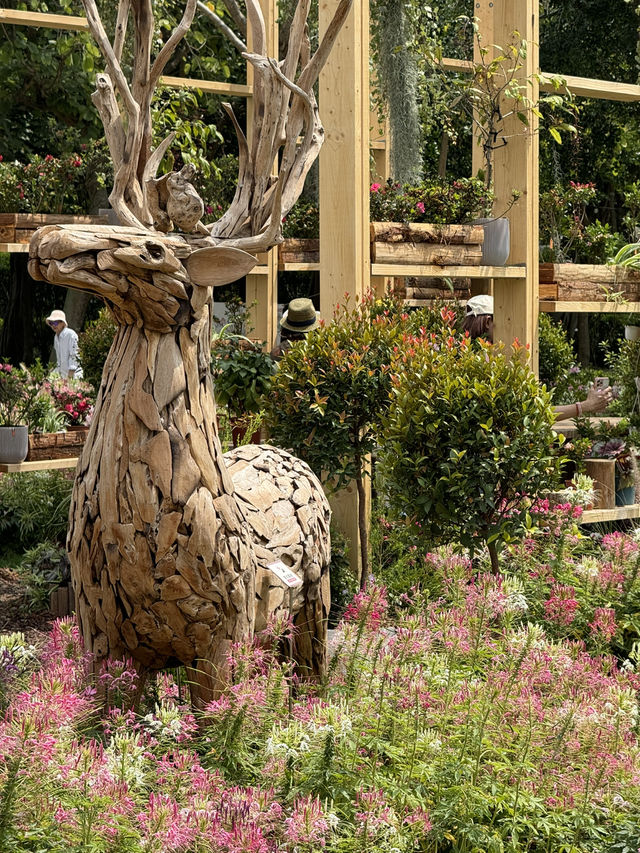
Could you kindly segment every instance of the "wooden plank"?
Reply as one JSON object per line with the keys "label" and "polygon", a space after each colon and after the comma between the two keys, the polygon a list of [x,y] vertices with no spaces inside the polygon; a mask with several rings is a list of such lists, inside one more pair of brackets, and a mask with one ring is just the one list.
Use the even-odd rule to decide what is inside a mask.
{"label": "wooden plank", "polygon": [[13,242],[9,243],[4,243],[0,243],[0,253],[28,253],[29,249],[29,245],[24,243],[17,243]]}
{"label": "wooden plank", "polygon": [[466,278],[523,279],[526,274],[525,266],[505,266],[501,267],[485,266],[461,266],[457,265],[447,266],[396,264],[376,264],[371,265],[371,274],[377,276],[401,276]]}
{"label": "wooden plank", "polygon": [[540,310],[549,313],[565,312],[578,313],[619,313],[623,314],[634,313],[640,313],[640,302],[619,302],[621,303],[602,301],[583,301],[579,302],[554,300],[540,300],[539,304]]}
{"label": "wooden plank", "polygon": [[78,457],[69,458],[42,460],[12,464],[8,463],[0,463],[0,473],[12,473],[42,470],[50,470],[68,468],[75,468],[78,461]]}
{"label": "wooden plank", "polygon": [[86,18],[66,15],[43,13],[5,9],[0,9],[0,22],[7,24],[35,27],[44,27],[52,29],[75,31],[89,31],[88,24]]}
{"label": "wooden plank", "polygon": [[252,93],[252,87],[245,84],[237,84],[220,81],[199,80],[192,78],[184,78],[168,76],[162,76],[160,79],[160,85],[164,85],[173,88],[182,88],[199,89],[204,92],[242,97],[251,97]]}
{"label": "wooden plank", "polygon": [[[589,98],[626,102],[635,102],[640,100],[640,88],[637,84],[580,77],[573,75],[556,74],[551,72],[540,72],[540,90],[548,93],[563,94],[567,89],[574,95]],[[471,72],[473,67],[470,61],[451,58],[443,58],[442,65],[447,70],[460,73]],[[553,82],[554,78],[563,81],[564,85],[557,88]],[[491,41],[485,38],[485,43]]]}
{"label": "wooden plank", "polygon": [[603,284],[609,286],[624,284],[640,284],[640,271],[626,267],[614,265],[597,265],[564,263],[564,264],[553,264],[553,281],[560,283],[584,283]]}
{"label": "wooden plank", "polygon": [[482,259],[482,246],[469,244],[451,245],[440,243],[415,242],[401,243],[373,242],[371,246],[371,257],[372,263],[380,264],[395,263],[428,265],[433,264],[437,265],[480,266]]}
{"label": "wooden plank", "polygon": [[626,519],[640,518],[640,504],[626,505],[628,506],[617,507],[610,509],[597,509],[584,511],[579,521],[582,524],[588,524]]}
{"label": "wooden plank", "polygon": [[292,272],[297,272],[320,271],[320,262],[310,263],[305,262],[303,263],[297,262],[293,263],[288,262],[279,266],[279,271]]}

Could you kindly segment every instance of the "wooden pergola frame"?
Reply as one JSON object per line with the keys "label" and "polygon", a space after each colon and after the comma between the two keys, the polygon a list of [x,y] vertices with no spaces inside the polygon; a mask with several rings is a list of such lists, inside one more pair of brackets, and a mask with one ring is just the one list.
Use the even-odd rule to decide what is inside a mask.
{"label": "wooden pergola frame", "polygon": [[[389,276],[416,275],[417,270],[370,263],[369,249],[369,187],[372,150],[379,173],[383,173],[389,157],[384,136],[370,112],[369,91],[369,4],[363,0],[355,4],[319,79],[319,104],[326,135],[320,158],[320,306],[323,317],[330,318],[336,305],[346,297],[359,298],[371,287],[382,289]],[[510,343],[516,338],[530,347],[532,369],[537,370],[538,312],[547,306],[539,304],[538,234],[538,170],[539,150],[537,133],[521,134],[515,126],[508,145],[493,152],[497,212],[505,210],[513,189],[520,190],[521,198],[509,213],[511,224],[511,253],[508,267],[422,268],[419,275],[474,277],[476,291],[493,291],[495,303],[495,338]],[[539,0],[475,0],[474,9],[486,44],[507,44],[515,30],[529,43],[528,55],[519,73],[525,79],[537,79],[541,90],[553,90],[549,74],[539,70]],[[271,250],[265,262],[247,276],[247,303],[258,302],[252,318],[256,335],[272,346],[277,334],[277,251]],[[564,77],[567,87],[576,96],[631,102],[640,101],[640,86],[578,77]],[[81,31],[88,29],[85,18],[0,9],[0,23]],[[247,85],[169,77],[161,80],[166,85],[248,98],[249,133],[251,126],[251,68],[247,69]],[[354,544],[358,541],[355,501],[347,488],[332,502],[340,528]],[[276,0],[261,0],[271,55],[277,57],[278,33]],[[622,310],[611,303],[553,303],[556,311]],[[319,12],[321,33],[332,17],[339,0],[323,0]],[[470,62],[446,59],[443,66],[453,72],[470,69]],[[291,265],[284,268],[294,270],[317,268],[313,265]],[[358,547],[351,548],[352,566],[357,566]],[[536,101],[538,82],[529,96]],[[474,170],[481,164],[475,159]]]}
{"label": "wooden pergola frame", "polygon": [[[371,286],[380,289],[391,275],[413,274],[417,271],[369,263],[369,192],[371,151],[379,164],[385,160],[385,141],[369,108],[369,3],[361,2],[355,5],[320,79],[319,103],[327,137],[320,156],[320,255],[321,313],[328,318],[345,296],[359,297]],[[521,198],[511,210],[511,254],[508,268],[460,268],[458,275],[475,277],[477,290],[494,290],[496,338],[511,342],[516,337],[531,347],[533,368],[537,369],[538,265],[538,134],[513,133],[508,145],[495,151],[496,212],[505,209],[513,189],[520,190]],[[476,0],[475,9],[485,44],[509,42],[512,33],[517,30],[530,46],[520,74],[523,78],[539,78],[541,91],[554,91],[550,73],[539,71],[539,0]],[[247,278],[247,302],[257,301],[254,317],[255,334],[272,346],[277,334],[277,253],[271,250],[266,261]],[[568,89],[576,96],[631,102],[640,101],[640,86],[571,76],[563,78]],[[0,23],[74,31],[89,31],[85,17],[0,9]],[[163,76],[162,84],[178,88],[196,88],[205,92],[248,98],[249,131],[251,118],[252,68],[248,67],[246,84]],[[278,55],[277,0],[261,0],[272,56]],[[327,25],[339,0],[327,0],[320,4],[320,30]],[[471,62],[445,58],[444,67],[452,71],[470,70]],[[419,271],[428,276],[452,276],[452,270],[429,267]],[[536,83],[530,97],[537,99]],[[300,270],[299,264],[286,268]]]}

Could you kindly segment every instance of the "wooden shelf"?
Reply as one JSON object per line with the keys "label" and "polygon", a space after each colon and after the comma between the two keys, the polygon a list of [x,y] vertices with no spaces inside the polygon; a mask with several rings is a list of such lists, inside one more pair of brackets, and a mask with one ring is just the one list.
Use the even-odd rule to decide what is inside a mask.
{"label": "wooden shelf", "polygon": [[549,313],[558,312],[581,313],[619,313],[624,314],[640,312],[640,302],[631,302],[619,303],[607,301],[594,301],[580,302],[540,300],[539,307],[541,311]]}
{"label": "wooden shelf", "polygon": [[0,253],[28,253],[29,249],[29,243],[0,243]]}
{"label": "wooden shelf", "polygon": [[75,468],[79,457],[73,457],[69,458],[31,461],[13,464],[5,463],[0,463],[0,473],[12,473],[70,468]]}
{"label": "wooden shelf", "polygon": [[379,264],[373,263],[371,267],[371,276],[397,276],[401,277],[408,276],[444,278],[507,279],[526,279],[526,268],[522,266],[448,266],[396,264]]}
{"label": "wooden shelf", "polygon": [[295,272],[318,271],[320,270],[320,263],[286,263],[278,266],[278,272]]}
{"label": "wooden shelf", "polygon": [[577,523],[594,523],[611,521],[629,519],[640,518],[640,504],[634,504],[608,509],[603,509],[585,510]]}

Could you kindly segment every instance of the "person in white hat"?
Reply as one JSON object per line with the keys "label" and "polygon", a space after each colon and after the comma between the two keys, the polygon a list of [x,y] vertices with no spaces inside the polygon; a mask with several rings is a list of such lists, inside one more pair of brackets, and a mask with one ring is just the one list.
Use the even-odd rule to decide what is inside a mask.
{"label": "person in white hat", "polygon": [[[466,314],[462,325],[463,331],[468,332],[471,339],[482,338],[489,342],[493,342],[493,296],[482,294],[468,299],[466,307]],[[585,400],[562,406],[553,407],[557,419],[569,419],[579,417],[585,414],[594,414],[607,408],[613,397],[610,387],[599,389],[592,385]]]}
{"label": "person in white hat", "polygon": [[271,353],[272,358],[278,360],[291,345],[293,341],[302,339],[311,331],[318,327],[320,320],[320,314],[316,311],[311,298],[297,298],[290,301],[280,321],[280,344],[273,349]]}
{"label": "person in white hat", "polygon": [[47,324],[51,327],[55,334],[54,343],[57,364],[56,370],[63,378],[82,378],[83,373],[78,358],[78,337],[75,331],[67,326],[65,313],[60,310],[53,310],[46,320]]}

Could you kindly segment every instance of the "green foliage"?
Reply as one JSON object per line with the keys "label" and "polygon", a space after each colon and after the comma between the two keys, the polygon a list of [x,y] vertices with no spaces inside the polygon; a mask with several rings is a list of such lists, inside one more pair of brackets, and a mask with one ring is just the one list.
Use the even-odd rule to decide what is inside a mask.
{"label": "green foliage", "polygon": [[364,461],[375,445],[375,428],[388,402],[391,381],[389,368],[392,344],[399,327],[396,318],[380,315],[371,320],[371,302],[369,298],[351,309],[348,305],[340,309],[334,321],[315,330],[285,352],[265,403],[270,433],[275,444],[288,448],[307,462],[315,473],[324,480],[334,479],[338,489],[364,473]]}
{"label": "green foliage", "polygon": [[48,607],[50,593],[64,582],[68,582],[70,578],[69,561],[65,548],[49,542],[43,542],[26,551],[16,571],[24,584],[28,608],[34,610],[41,610]]}
{"label": "green foliage", "polygon": [[108,157],[105,143],[101,142],[88,144],[80,153],[72,153],[60,157],[33,155],[28,163],[0,161],[0,212],[51,213],[85,214],[96,207],[96,195],[112,182],[112,169]]}
{"label": "green foliage", "polygon": [[0,362],[0,426],[12,426],[27,425],[31,432],[38,428],[43,420],[50,411],[51,407],[47,401],[39,400],[42,395],[41,384],[44,377],[42,366],[38,363],[33,369],[29,370],[23,365],[15,367],[10,364]]}
{"label": "green foliage", "polygon": [[0,533],[6,542],[13,538],[24,547],[31,547],[43,541],[64,541],[67,529],[70,502],[73,482],[58,471],[38,471],[2,475],[0,479]]}
{"label": "green foliage", "polygon": [[240,417],[252,412],[259,412],[263,405],[263,397],[270,392],[271,378],[278,368],[268,352],[264,351],[260,342],[254,342],[237,334],[218,339],[213,348],[211,365],[216,399],[219,404],[227,406],[234,416]]}
{"label": "green foliage", "polygon": [[201,172],[197,173],[194,184],[205,204],[205,214],[203,221],[210,222],[218,219],[228,207],[233,199],[236,190],[238,178],[238,157],[230,154],[217,158],[211,162],[208,176]]}
{"label": "green foliage", "polygon": [[420,525],[421,534],[433,542],[459,541],[470,549],[485,541],[496,549],[515,536],[526,513],[529,499],[555,483],[556,464],[551,455],[554,438],[550,396],[538,383],[526,364],[523,349],[517,346],[509,357],[497,346],[481,343],[475,346],[445,334],[436,339],[417,341],[414,349],[398,362],[392,391],[393,401],[385,421],[380,443],[380,458],[386,495],[397,515]]}
{"label": "green foliage", "polygon": [[284,238],[293,237],[302,239],[307,238],[319,238],[319,209],[317,204],[300,198],[283,219],[282,233]]}
{"label": "green foliage", "polygon": [[611,369],[613,379],[618,391],[617,407],[621,413],[628,417],[634,427],[640,426],[640,409],[639,390],[636,384],[636,377],[640,376],[640,340],[622,340],[618,353],[612,352],[607,353],[607,361]]}
{"label": "green foliage", "polygon": [[358,589],[358,581],[351,569],[349,557],[349,542],[332,522],[331,529],[331,545],[330,580],[331,606],[328,623],[330,627],[335,627],[340,620],[345,610]]}
{"label": "green foliage", "polygon": [[443,224],[468,222],[490,210],[493,199],[493,193],[485,187],[483,181],[477,178],[463,178],[451,181],[437,180],[426,180],[414,185],[394,183],[391,179],[384,185],[373,183],[370,189],[370,221],[417,222]]}
{"label": "green foliage", "polygon": [[555,386],[567,377],[569,370],[574,363],[575,357],[572,345],[569,341],[562,325],[556,322],[545,313],[540,313],[539,318],[539,380],[549,387]]}
{"label": "green foliage", "polygon": [[100,311],[97,319],[88,324],[78,337],[79,358],[83,369],[84,379],[96,389],[100,386],[103,368],[117,328],[111,312],[104,306]]}

